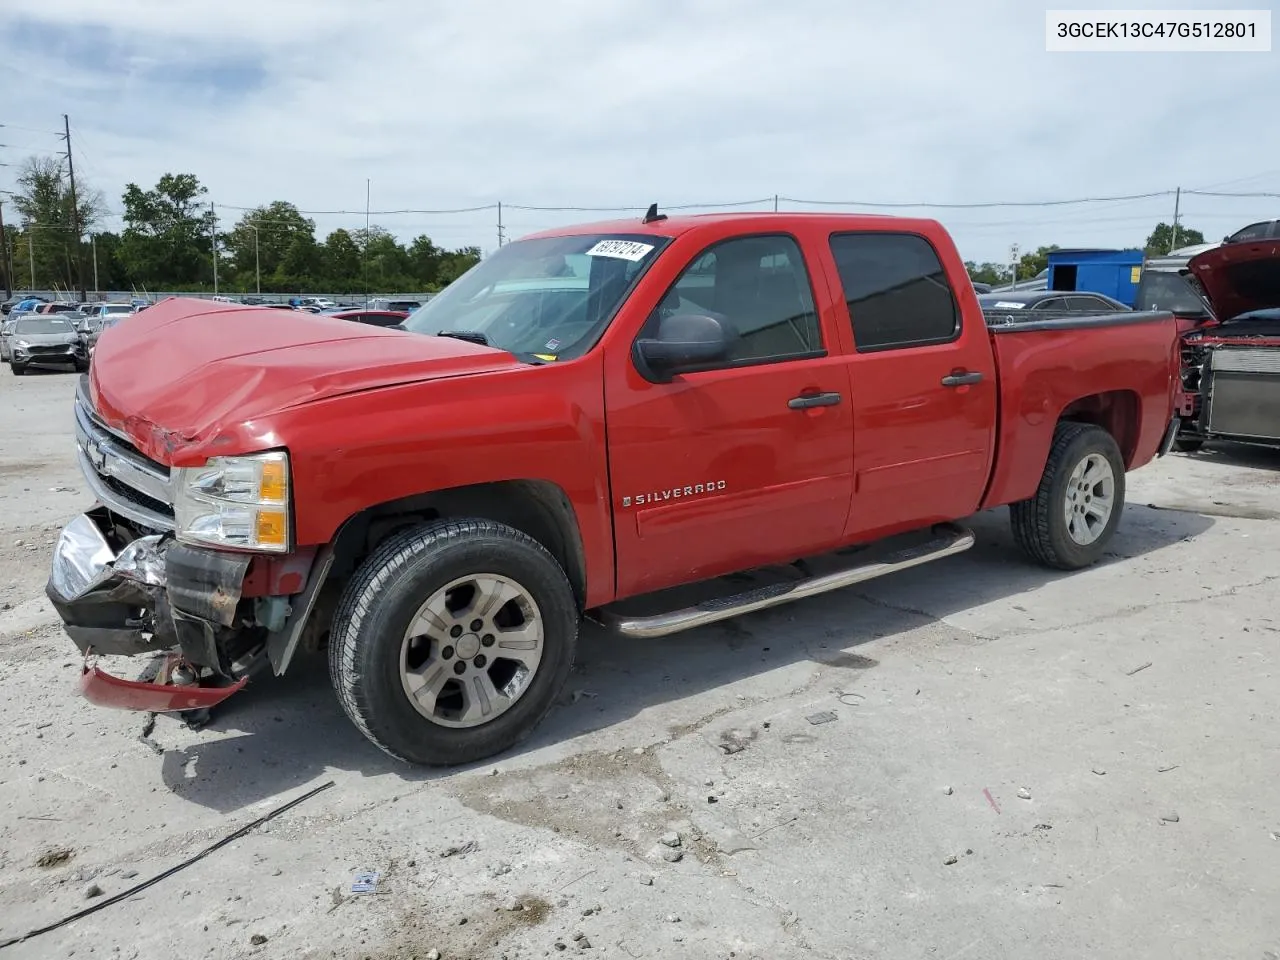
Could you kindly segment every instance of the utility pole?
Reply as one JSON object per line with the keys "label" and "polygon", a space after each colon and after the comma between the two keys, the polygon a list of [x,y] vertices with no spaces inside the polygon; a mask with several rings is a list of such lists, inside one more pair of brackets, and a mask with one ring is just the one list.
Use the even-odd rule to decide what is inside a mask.
{"label": "utility pole", "polygon": [[502,209],[502,205],[499,201],[497,204],[497,225],[498,247],[501,248],[505,241],[505,233],[503,224]]}
{"label": "utility pole", "polygon": [[0,268],[4,269],[5,279],[4,286],[6,299],[12,298],[12,265],[8,253],[8,243],[3,218],[3,201],[0,201]]}
{"label": "utility pole", "polygon": [[254,231],[255,239],[255,289],[257,294],[261,294],[260,281],[259,235],[258,229],[255,225],[249,224],[250,228]]}
{"label": "utility pole", "polygon": [[1175,191],[1175,206],[1172,229],[1172,234],[1169,251],[1171,253],[1177,246],[1177,242],[1179,226],[1180,202],[1180,186]]}
{"label": "utility pole", "polygon": [[35,226],[35,222],[33,221],[27,224],[28,253],[29,257],[30,275],[30,291],[34,294],[36,286],[33,237]]}
{"label": "utility pole", "polygon": [[773,211],[777,214],[779,207],[779,198],[777,194],[775,194],[774,197]]}
{"label": "utility pole", "polygon": [[75,239],[77,274],[80,301],[84,301],[87,297],[84,278],[84,253],[82,239],[82,230],[76,192],[71,136],[69,129],[69,116],[64,113],[64,138],[66,142],[66,155],[68,164],[73,224]]}
{"label": "utility pole", "polygon": [[369,298],[368,271],[368,252],[370,241],[370,214],[371,180],[367,177],[366,182],[366,222],[364,240],[362,251],[362,271],[365,290],[365,299],[364,308],[368,310]]}
{"label": "utility pole", "polygon": [[93,272],[95,295],[100,301],[101,295],[99,283],[98,264],[96,254],[96,235],[91,235],[91,243],[93,262]]}
{"label": "utility pole", "polygon": [[211,229],[211,242],[212,258],[213,280],[213,293],[216,297],[218,293],[218,281],[217,262],[218,258],[217,243],[217,221],[216,208],[213,202],[210,202],[210,206],[212,218]]}

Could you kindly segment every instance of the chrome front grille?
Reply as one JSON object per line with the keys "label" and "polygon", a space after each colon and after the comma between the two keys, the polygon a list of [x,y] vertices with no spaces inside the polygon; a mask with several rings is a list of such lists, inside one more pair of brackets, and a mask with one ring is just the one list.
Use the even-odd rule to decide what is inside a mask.
{"label": "chrome front grille", "polygon": [[77,449],[80,466],[93,493],[106,508],[142,525],[160,532],[174,529],[173,499],[171,493],[169,468],[145,456],[123,434],[108,427],[94,412],[88,391],[87,377],[82,377],[76,394],[75,409]]}

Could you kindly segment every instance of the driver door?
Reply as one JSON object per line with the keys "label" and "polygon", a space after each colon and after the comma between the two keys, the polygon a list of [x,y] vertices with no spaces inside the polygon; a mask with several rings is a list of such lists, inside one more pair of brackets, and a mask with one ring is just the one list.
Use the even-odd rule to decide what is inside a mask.
{"label": "driver door", "polygon": [[790,235],[734,237],[695,254],[646,323],[639,337],[651,336],[664,316],[708,312],[721,320],[734,342],[728,359],[656,383],[641,373],[630,354],[612,359],[604,384],[619,598],[772,563],[787,562],[835,547],[841,540],[852,496],[853,420],[846,358],[839,351],[829,293],[819,284],[817,301],[799,242]]}

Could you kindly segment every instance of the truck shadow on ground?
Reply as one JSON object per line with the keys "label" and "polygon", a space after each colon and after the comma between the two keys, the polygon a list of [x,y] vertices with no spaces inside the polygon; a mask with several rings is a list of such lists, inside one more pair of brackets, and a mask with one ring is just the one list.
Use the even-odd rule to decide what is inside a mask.
{"label": "truck shadow on ground", "polygon": [[[999,614],[1015,633],[1079,624],[1079,611],[1036,599],[1035,592],[1073,574],[1045,570],[1024,559],[1013,544],[1004,509],[971,519],[979,541],[970,552],[873,581],[659,640],[628,640],[588,624],[581,633],[578,661],[560,703],[524,744],[477,767],[516,762],[524,754],[622,724],[646,709],[803,662],[857,670],[876,667],[876,661],[857,652],[867,642],[896,635],[987,604],[1019,598]],[[332,770],[352,771],[366,778],[392,776],[398,784],[445,779],[471,768],[420,769],[392,760],[363,738],[344,715],[330,686],[324,656],[299,661],[284,678],[264,678],[224,705],[193,746],[165,751],[160,775],[171,791],[193,803],[228,813],[311,782]],[[1130,505],[1104,564],[1140,562],[1151,568],[1151,554],[1210,530],[1214,519],[1200,514]],[[975,643],[975,633],[956,627],[957,643]],[[998,642],[1003,626],[976,641]],[[1177,570],[1177,558],[1169,557],[1168,570]]]}

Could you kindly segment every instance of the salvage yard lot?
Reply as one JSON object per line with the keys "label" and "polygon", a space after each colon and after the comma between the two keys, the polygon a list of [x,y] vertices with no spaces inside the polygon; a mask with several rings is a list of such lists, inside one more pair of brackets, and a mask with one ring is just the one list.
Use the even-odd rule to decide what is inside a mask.
{"label": "salvage yard lot", "polygon": [[[638,958],[1260,957],[1280,953],[1280,660],[1280,453],[1223,447],[1164,459],[1131,476],[1127,511],[1106,564],[1072,575],[1033,568],[1013,549],[1004,510],[974,519],[980,545],[967,554],[822,597],[667,639],[639,643],[587,628],[564,700],[524,748],[468,771],[421,771],[390,761],[360,736],[337,707],[320,657],[294,668],[269,699],[248,688],[199,732],[162,716],[145,739],[143,716],[95,709],[74,692],[78,661],[42,593],[55,530],[86,505],[70,435],[74,374],[0,374],[0,943],[82,909],[157,874],[309,789],[332,780],[334,786],[177,874],[100,912],[3,951],[3,956],[384,958],[538,957],[559,952]],[[380,871],[376,894],[350,894],[354,874]]]}

